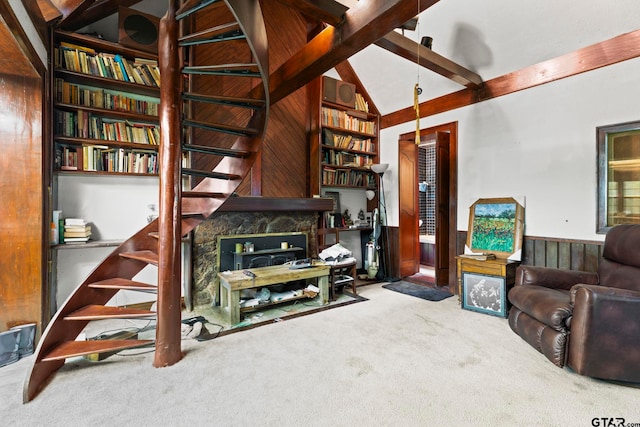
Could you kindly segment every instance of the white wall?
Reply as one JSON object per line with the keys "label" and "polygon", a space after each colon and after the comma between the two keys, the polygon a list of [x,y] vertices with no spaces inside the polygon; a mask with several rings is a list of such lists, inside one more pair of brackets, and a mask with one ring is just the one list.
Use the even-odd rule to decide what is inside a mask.
{"label": "white wall", "polygon": [[[79,217],[92,224],[92,240],[126,240],[147,224],[147,216],[153,213],[148,205],[158,205],[158,177],[136,176],[88,176],[83,174],[73,175],[58,175],[58,187],[57,208],[63,211],[63,217]],[[94,248],[75,245],[57,250],[56,287],[56,299],[58,308],[68,297],[86,278],[116,247]],[[145,301],[155,300],[155,296],[138,292],[119,292],[111,303],[121,305]],[[157,267],[148,265],[134,279],[151,284],[157,284]]]}
{"label": "white wall", "polygon": [[[640,119],[636,101],[640,95],[640,59],[635,59],[594,71],[421,120],[421,128],[458,121],[458,230],[467,230],[468,207],[479,197],[526,197],[526,235],[579,239],[602,240],[603,236],[596,234],[596,127]],[[549,2],[546,6],[531,2],[449,0],[432,6],[425,20],[434,39],[434,50],[477,72],[486,80],[639,28],[640,2],[627,0],[610,3],[591,0],[582,2],[579,7],[569,0]],[[384,175],[390,225],[398,225],[397,146],[398,135],[414,130],[416,123],[412,122],[381,131],[381,162],[390,163],[390,170]],[[416,65],[405,78],[409,83],[377,78],[370,91],[378,107],[392,105],[394,110],[412,105],[411,89],[399,89],[416,83]],[[421,72],[421,86],[425,91],[422,101],[461,89],[437,76]],[[373,76],[357,65],[365,56],[364,52],[352,62],[368,90]],[[380,103],[376,97],[376,83],[381,89],[380,93],[395,91],[394,104]],[[399,101],[398,93],[408,93]],[[397,66],[393,72],[396,76],[401,70]],[[378,62],[384,68],[387,60]]]}
{"label": "white wall", "polygon": [[[596,126],[639,120],[636,100],[640,95],[640,87],[635,80],[640,72],[640,58],[606,68],[454,111],[423,119],[420,124],[423,128],[454,121],[458,121],[458,230],[467,230],[468,207],[478,198],[491,197],[525,197],[525,235],[536,236],[601,240],[602,236],[596,234]],[[406,124],[383,131],[382,159],[391,163],[389,176],[385,178],[391,224],[398,224],[397,191],[397,136],[413,129],[414,124]]]}

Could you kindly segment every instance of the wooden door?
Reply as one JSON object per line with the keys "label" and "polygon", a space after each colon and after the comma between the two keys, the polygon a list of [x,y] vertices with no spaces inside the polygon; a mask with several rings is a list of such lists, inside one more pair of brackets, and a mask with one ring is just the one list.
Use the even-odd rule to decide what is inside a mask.
{"label": "wooden door", "polygon": [[450,158],[450,150],[449,152],[450,141],[449,134],[444,132],[436,132],[436,198],[435,202],[436,210],[436,241],[435,266],[436,282],[438,286],[444,286],[448,285],[449,277],[449,233],[450,199],[449,194],[450,170],[449,166]]}
{"label": "wooden door", "polygon": [[411,276],[419,271],[420,255],[418,222],[419,218],[418,183],[418,148],[414,141],[400,139],[399,144],[398,166],[399,174],[399,253],[399,277]]}

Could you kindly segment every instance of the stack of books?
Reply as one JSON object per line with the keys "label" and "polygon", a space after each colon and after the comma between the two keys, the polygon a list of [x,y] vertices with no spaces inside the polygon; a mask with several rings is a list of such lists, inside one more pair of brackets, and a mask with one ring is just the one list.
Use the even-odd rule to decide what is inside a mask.
{"label": "stack of books", "polygon": [[90,239],[91,235],[91,226],[84,221],[84,219],[78,218],[66,218],[64,221],[64,231],[63,235],[64,239],[64,243],[86,243]]}

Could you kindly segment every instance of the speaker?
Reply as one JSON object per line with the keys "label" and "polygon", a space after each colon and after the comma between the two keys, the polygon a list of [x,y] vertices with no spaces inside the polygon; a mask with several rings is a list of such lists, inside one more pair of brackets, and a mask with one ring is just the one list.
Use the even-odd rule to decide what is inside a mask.
{"label": "speaker", "polygon": [[355,103],[356,99],[355,92],[356,92],[354,84],[334,79],[325,75],[323,78],[323,100],[352,108],[355,108]]}
{"label": "speaker", "polygon": [[136,10],[124,7],[119,7],[119,37],[118,42],[124,46],[153,53],[157,53],[158,47],[158,36],[159,18],[153,15],[140,12]]}

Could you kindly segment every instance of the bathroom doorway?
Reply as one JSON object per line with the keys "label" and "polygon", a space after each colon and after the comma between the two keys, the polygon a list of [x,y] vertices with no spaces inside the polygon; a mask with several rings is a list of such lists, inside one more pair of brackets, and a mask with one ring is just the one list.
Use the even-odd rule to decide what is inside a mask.
{"label": "bathroom doorway", "polygon": [[413,261],[417,271],[435,276],[436,286],[448,286],[451,292],[456,292],[455,258],[456,254],[457,204],[457,123],[451,123],[440,126],[421,130],[419,143],[415,144],[415,132],[401,135],[399,141],[399,151],[406,160],[413,153],[414,167],[399,167],[400,219],[400,235],[402,241],[413,241],[416,249]]}

